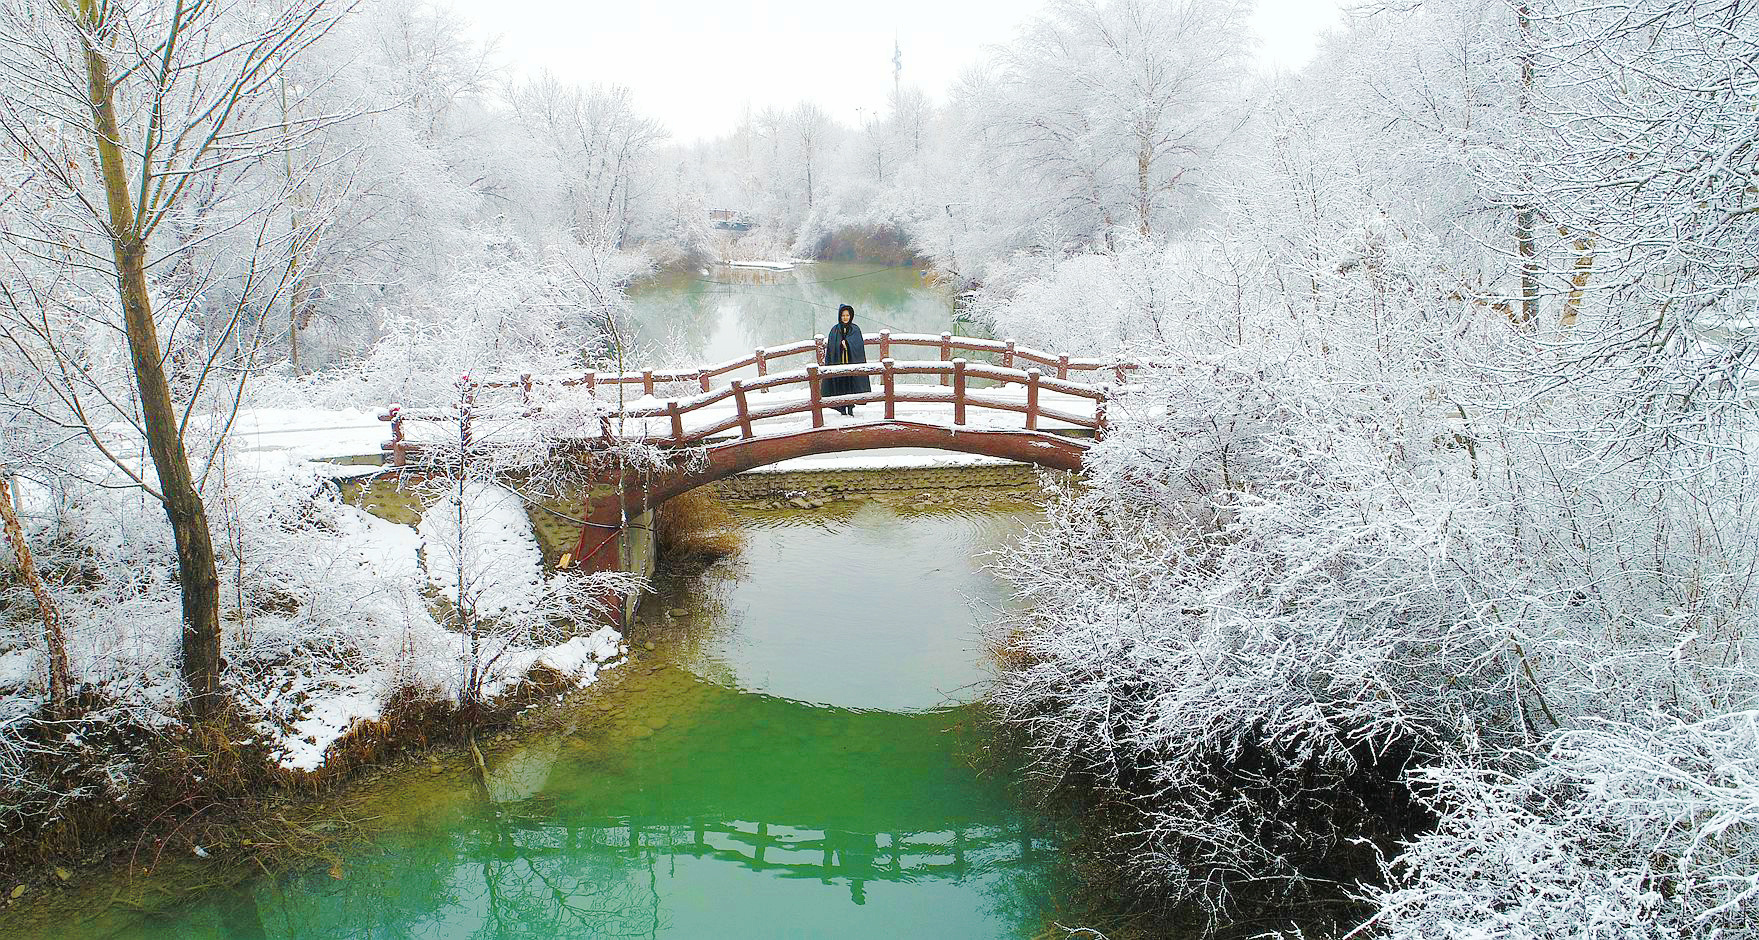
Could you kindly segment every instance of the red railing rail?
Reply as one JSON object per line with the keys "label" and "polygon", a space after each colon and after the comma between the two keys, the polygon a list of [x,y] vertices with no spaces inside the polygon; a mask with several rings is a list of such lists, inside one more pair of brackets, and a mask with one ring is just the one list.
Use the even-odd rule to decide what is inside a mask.
{"label": "red railing rail", "polygon": [[[578,374],[541,376],[529,374],[481,381],[478,387],[492,389],[518,389],[529,399],[536,385],[585,386],[591,391],[602,385],[642,385],[644,394],[652,395],[657,384],[696,384],[703,393],[711,390],[715,379],[743,369],[754,368],[760,378],[768,374],[771,361],[813,353],[817,365],[825,365],[825,337],[821,335],[775,347],[757,347],[751,356],[690,370],[644,370],[625,372],[587,372]],[[881,330],[876,336],[865,339],[864,346],[877,352],[875,359],[893,358],[894,347],[935,348],[941,362],[950,361],[956,352],[999,354],[1002,368],[1016,368],[1018,363],[1032,363],[1066,381],[1073,373],[1111,371],[1120,385],[1128,381],[1128,373],[1140,367],[1133,363],[1058,355],[1018,345],[1014,342],[941,334],[910,334]]]}
{"label": "red railing rail", "polygon": [[[641,422],[624,438],[671,446],[690,446],[736,429],[741,439],[756,437],[755,422],[809,412],[813,428],[825,427],[825,408],[882,403],[886,420],[896,420],[897,404],[952,404],[953,426],[965,427],[969,408],[1024,414],[1024,430],[1036,431],[1044,419],[1105,434],[1107,400],[1114,394],[1111,384],[1096,385],[1069,379],[1071,373],[1110,370],[1122,379],[1137,365],[1057,357],[1008,342],[964,337],[882,333],[866,344],[889,354],[893,346],[918,346],[1002,353],[1003,366],[954,358],[949,361],[897,360],[883,354],[878,362],[824,367],[822,337],[755,352],[753,357],[689,372],[647,370],[546,380],[529,374],[512,381],[494,380],[467,383],[459,410],[447,412],[416,412],[394,404],[379,419],[391,423],[391,438],[384,448],[395,465],[404,465],[419,446],[408,439],[405,421],[462,421],[461,439],[468,442],[476,389],[519,389],[525,417],[541,413],[531,398],[538,385],[587,386],[640,383],[649,397],[660,383],[695,381],[703,391],[696,395],[633,405],[600,417],[600,436],[614,438],[611,421],[619,417]],[[879,379],[877,391],[827,398],[820,394],[822,379],[853,376]],[[1091,416],[1043,405],[1042,394],[1047,392],[1094,401]],[[806,385],[806,396],[763,407],[753,402],[750,394]],[[817,362],[800,369],[771,373],[766,366],[770,360],[815,351]],[[687,427],[688,416],[732,399],[731,411],[697,427]],[[1024,401],[994,395],[996,388],[972,389],[973,379],[1024,387]],[[715,388],[711,378],[755,365],[759,374]],[[897,379],[908,376],[935,377],[935,384],[907,385]],[[648,427],[649,420],[665,418],[660,434]],[[1032,363],[1030,368],[1016,368],[1019,362]],[[1051,366],[1055,375],[1038,366]]]}

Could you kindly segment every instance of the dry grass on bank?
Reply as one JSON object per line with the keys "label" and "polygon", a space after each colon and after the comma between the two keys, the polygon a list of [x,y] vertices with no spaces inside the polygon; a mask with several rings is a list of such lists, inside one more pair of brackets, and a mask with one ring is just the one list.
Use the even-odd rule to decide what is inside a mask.
{"label": "dry grass on bank", "polygon": [[745,536],[738,519],[724,499],[706,486],[672,497],[655,510],[655,528],[661,553],[674,558],[719,558],[736,554],[744,548]]}
{"label": "dry grass on bank", "polygon": [[[0,819],[0,886],[26,885],[36,889],[61,889],[55,869],[118,866],[135,873],[153,869],[165,858],[189,859],[198,846],[219,861],[248,861],[252,870],[279,870],[290,864],[326,857],[322,848],[348,832],[347,820],[316,818],[320,830],[307,830],[298,819],[313,822],[310,806],[349,782],[436,747],[449,748],[508,727],[532,704],[550,701],[574,688],[572,679],[541,665],[514,689],[491,704],[468,710],[426,691],[405,689],[393,694],[377,720],[361,722],[329,748],[324,765],[311,773],[279,767],[249,720],[230,708],[211,722],[146,727],[100,718],[105,702],[84,702],[81,716],[68,720],[81,730],[84,747],[71,751],[44,746],[35,758],[53,764],[38,771],[56,788],[71,795],[48,820]],[[134,783],[123,794],[103,785],[109,766],[120,762],[133,768]]]}

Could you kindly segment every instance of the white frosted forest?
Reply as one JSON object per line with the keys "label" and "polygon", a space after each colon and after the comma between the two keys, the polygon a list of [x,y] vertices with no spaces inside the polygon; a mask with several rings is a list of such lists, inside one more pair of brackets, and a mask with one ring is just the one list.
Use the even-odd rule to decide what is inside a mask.
{"label": "white frosted forest", "polygon": [[[648,273],[872,251],[921,260],[989,334],[1080,356],[1138,364],[1079,485],[1050,491],[1048,515],[995,563],[1029,604],[991,629],[1010,655],[989,697],[1026,744],[1041,783],[1096,792],[1123,822],[1110,839],[1133,891],[1226,921],[1242,906],[1344,892],[1360,899],[1360,937],[1732,938],[1759,935],[1759,423],[1752,370],[1759,352],[1759,5],[1747,0],[1423,0],[1355,5],[1301,70],[1269,75],[1252,65],[1249,1],[1056,0],[937,95],[902,83],[876,118],[844,123],[813,101],[753,105],[722,138],[682,142],[626,88],[574,85],[510,67],[441,5],[413,2],[0,0],[0,469],[15,517],[0,578],[0,835],[36,834],[83,801],[126,802],[154,738],[225,714],[284,768],[316,770],[329,743],[411,695],[466,705],[500,696],[538,664],[585,683],[620,655],[614,629],[574,635],[562,616],[641,585],[547,575],[518,498],[496,474],[537,472],[544,445],[595,413],[589,401],[442,484],[419,530],[350,506],[306,454],[245,447],[231,431],[277,409],[306,421],[456,403],[459,377],[682,364],[628,342],[627,290]],[[714,228],[711,209],[737,209],[750,231]]]}

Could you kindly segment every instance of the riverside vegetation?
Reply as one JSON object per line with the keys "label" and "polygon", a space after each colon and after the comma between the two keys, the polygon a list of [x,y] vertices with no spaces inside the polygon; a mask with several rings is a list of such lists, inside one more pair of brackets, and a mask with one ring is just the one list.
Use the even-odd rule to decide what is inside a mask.
{"label": "riverside vegetation", "polygon": [[[908,330],[981,329],[1037,347],[1142,362],[1084,476],[997,563],[1026,603],[993,626],[1007,666],[990,695],[1044,789],[1103,803],[1101,845],[1136,909],[1221,929],[1281,904],[1284,928],[1327,932],[1302,912],[1323,901],[1345,928],[1386,937],[1714,938],[1759,933],[1754,578],[1759,559],[1753,395],[1759,124],[1750,74],[1759,28],[1746,0],[1490,0],[1362,6],[1322,39],[1310,63],[1278,75],[1253,68],[1250,2],[1056,0],[936,98],[900,79],[876,119],[848,128],[812,102],[751,109],[719,139],[672,141],[626,89],[511,79],[445,8],[407,0],[118,4],[0,0],[0,460],[19,511],[0,607],[0,817],[9,853],[66,849],[207,792],[246,792],[265,776],[314,773],[351,727],[392,719],[406,701],[477,710],[551,668],[578,683],[614,657],[620,638],[576,632],[554,613],[603,590],[550,576],[509,482],[541,477],[535,452],[485,440],[427,497],[450,509],[417,531],[345,503],[302,450],[235,427],[348,428],[387,403],[448,408],[463,377],[701,362],[819,329],[839,301]],[[822,269],[795,260],[864,245],[914,259],[914,268]],[[714,229],[710,208],[738,209],[748,231]],[[761,273],[734,274],[720,260],[769,261]]]}

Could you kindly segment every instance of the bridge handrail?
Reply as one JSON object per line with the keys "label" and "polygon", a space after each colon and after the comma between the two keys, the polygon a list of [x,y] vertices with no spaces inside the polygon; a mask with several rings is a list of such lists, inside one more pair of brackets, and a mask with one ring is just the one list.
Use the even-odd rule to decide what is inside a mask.
{"label": "bridge handrail", "polygon": [[[896,375],[936,375],[955,376],[960,369],[959,363],[964,363],[963,372],[968,379],[981,379],[1023,385],[1030,381],[1030,370],[1008,369],[956,359],[948,362],[917,360],[895,361],[889,370],[883,359],[879,362],[832,366],[808,367],[769,375],[753,380],[741,380],[741,386],[746,392],[764,391],[801,383],[814,373],[818,378],[855,377],[882,377],[888,370]],[[719,403],[734,394],[732,386],[698,395],[629,406],[620,413],[627,417],[658,417],[667,414],[668,402],[676,402],[682,412],[687,412]],[[1099,401],[1110,395],[1111,386],[1094,386],[1042,377],[1042,372],[1037,384],[1043,390]]]}
{"label": "bridge handrail", "polygon": [[[1096,386],[1048,378],[1037,368],[1021,370],[955,359],[950,362],[907,361],[900,363],[887,357],[879,362],[825,367],[815,365],[750,380],[734,379],[729,386],[688,398],[667,400],[626,408],[614,416],[643,420],[639,439],[677,446],[693,445],[738,427],[741,439],[755,438],[752,422],[810,412],[814,429],[825,427],[824,410],[828,407],[882,403],[886,420],[895,420],[897,403],[941,403],[954,405],[953,425],[964,427],[967,407],[1024,414],[1027,431],[1036,431],[1042,418],[1103,434],[1106,426],[1106,403],[1115,391],[1111,385]],[[470,387],[461,408],[434,412],[410,411],[394,406],[379,418],[392,423],[392,438],[384,447],[400,466],[408,452],[420,448],[406,440],[404,423],[410,420],[465,421],[464,438],[470,440],[469,422],[473,407]],[[827,398],[820,393],[822,379],[853,376],[879,377],[882,390]],[[1027,390],[1023,403],[981,394],[968,389],[971,378],[1021,385]],[[1088,399],[1095,403],[1091,418],[1039,404],[1043,391]],[[729,399],[736,400],[733,414],[687,432],[683,421],[687,415]],[[748,394],[805,384],[807,396],[766,407],[753,407]],[[941,375],[941,386],[900,386],[895,379],[907,375]],[[646,420],[668,418],[669,427],[664,435],[648,434]],[[602,436],[611,437],[610,414],[600,416]],[[541,409],[527,408],[527,414],[536,415]]]}
{"label": "bridge handrail", "polygon": [[[803,368],[769,375],[753,380],[739,380],[739,387],[748,392],[760,392],[803,383],[815,374],[818,379],[861,376],[882,378],[887,371],[897,375],[930,375],[954,377],[962,370],[967,379],[980,379],[1009,384],[1027,385],[1033,382],[1032,373],[1040,372],[1036,383],[1041,390],[1100,402],[1119,389],[1108,384],[1095,386],[1043,377],[1040,369],[1010,369],[956,359],[948,362],[921,360],[892,361]],[[729,386],[693,396],[659,400],[651,404],[633,404],[617,413],[626,418],[653,418],[668,415],[674,402],[683,415],[736,396],[735,386]],[[407,420],[453,421],[459,417],[454,408],[425,411],[401,409],[400,416]],[[500,388],[505,386],[478,382],[476,388]],[[930,396],[910,400],[932,401],[936,398]],[[390,416],[382,414],[379,420],[390,420]]]}
{"label": "bridge handrail", "polygon": [[[744,368],[755,367],[760,377],[767,375],[769,361],[814,352],[819,365],[825,365],[826,339],[821,333],[808,340],[800,340],[777,347],[757,347],[751,356],[689,370],[646,370],[602,373],[595,371],[563,376],[523,374],[517,378],[493,378],[476,383],[482,389],[520,389],[527,399],[536,384],[571,386],[625,385],[642,384],[644,395],[654,395],[655,385],[696,382],[704,393],[709,392],[712,379]],[[864,347],[878,346],[878,359],[891,358],[891,346],[939,347],[941,362],[951,361],[953,351],[997,353],[1003,356],[1002,368],[1013,368],[1016,361],[1025,361],[1056,370],[1058,380],[1067,380],[1072,372],[1112,370],[1121,384],[1127,381],[1127,373],[1141,367],[1134,363],[1102,359],[1072,357],[1021,346],[1014,342],[957,336],[950,333],[932,334],[893,333],[888,329],[864,340]]]}

